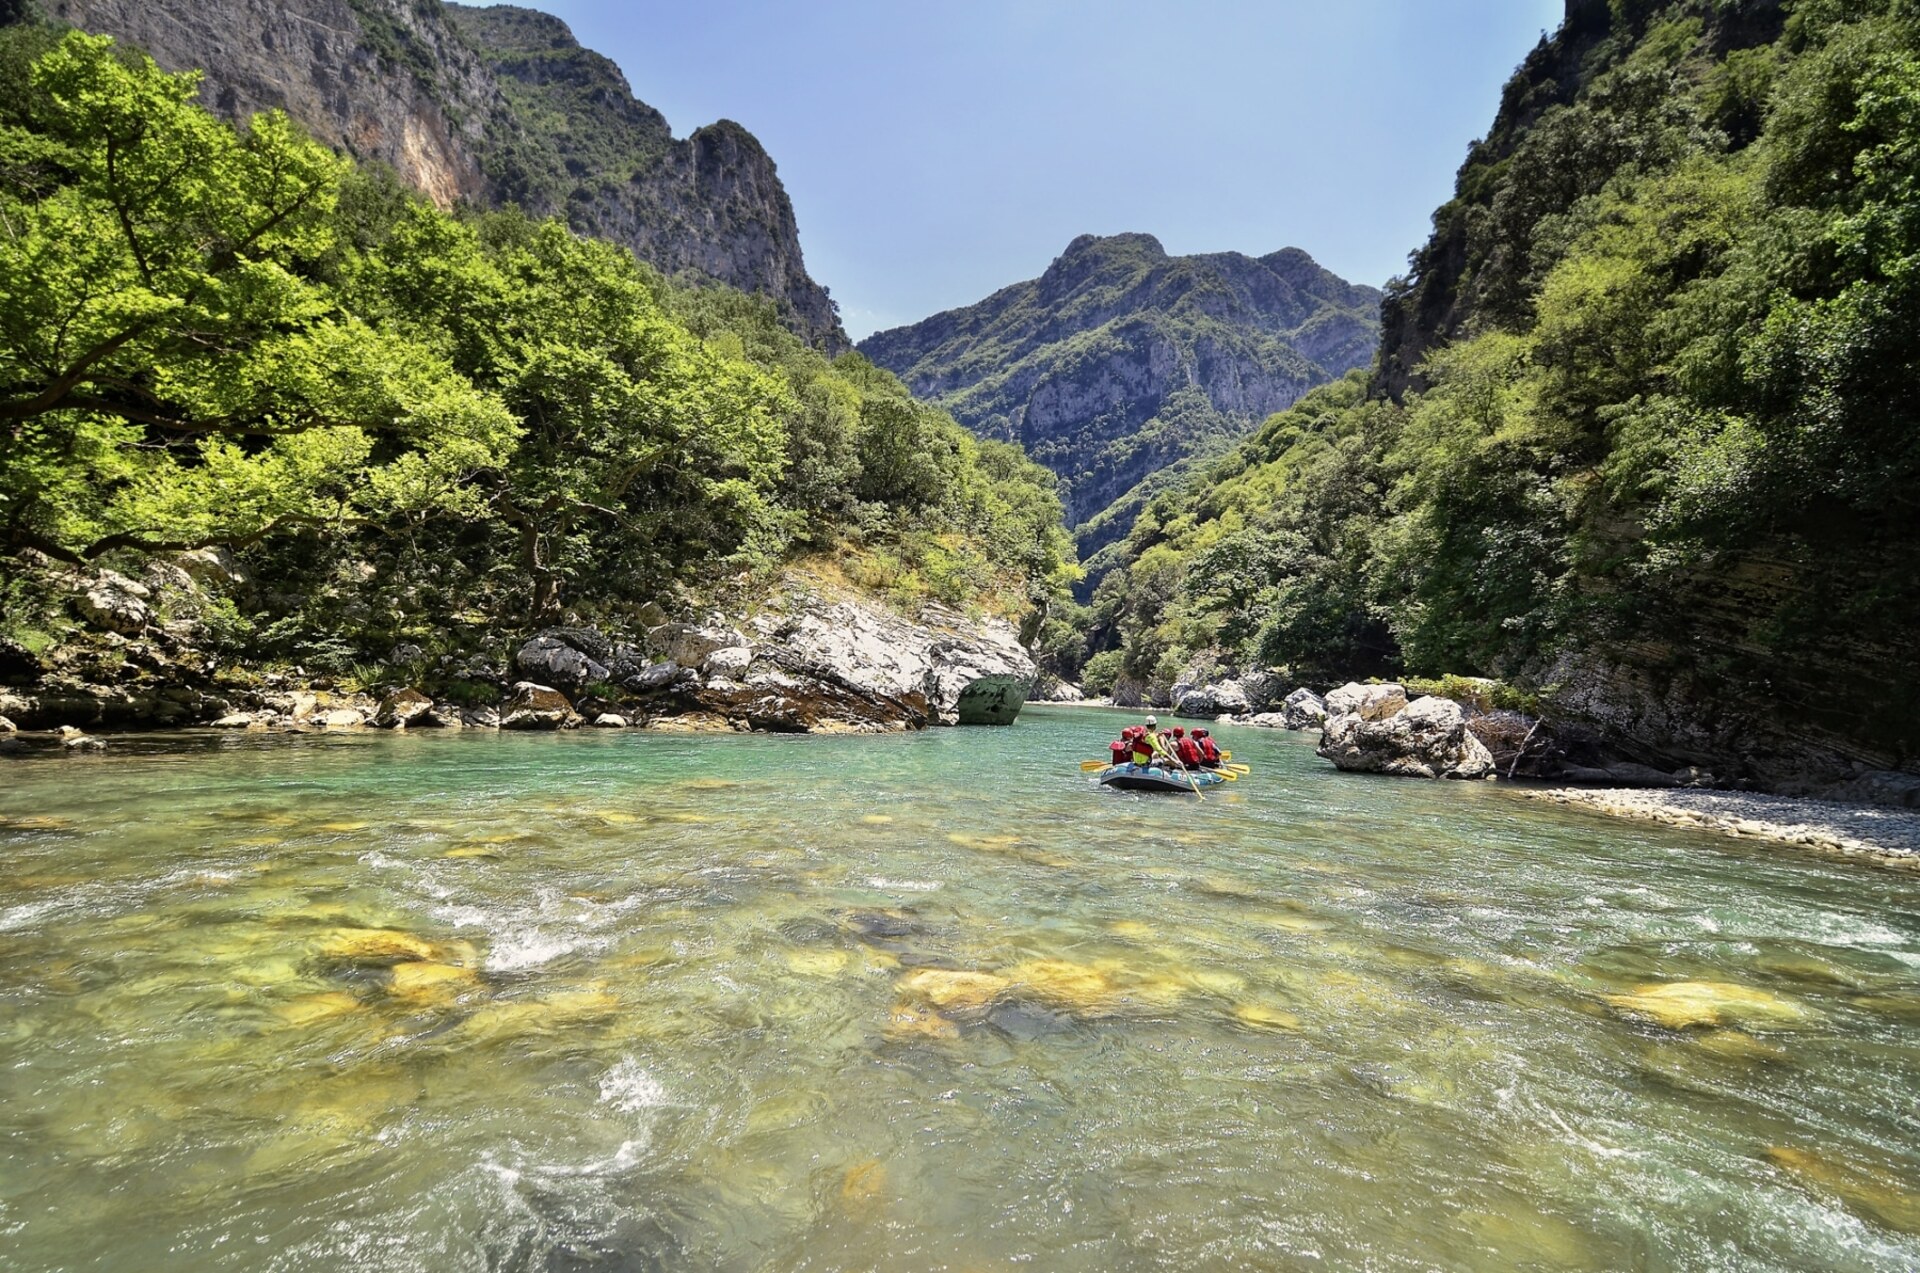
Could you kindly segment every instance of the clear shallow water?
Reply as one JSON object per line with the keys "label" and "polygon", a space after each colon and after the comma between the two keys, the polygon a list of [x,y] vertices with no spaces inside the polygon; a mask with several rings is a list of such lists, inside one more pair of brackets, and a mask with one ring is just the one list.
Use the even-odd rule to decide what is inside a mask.
{"label": "clear shallow water", "polygon": [[[1018,726],[879,738],[432,735],[126,742],[104,757],[9,763],[0,776],[0,1264],[17,1269],[1910,1269],[1920,1257],[1920,876],[1546,806],[1496,788],[1336,775],[1296,735],[1220,730],[1255,776],[1196,800],[1092,789],[1073,762],[1101,754],[1115,715],[1030,708]],[[1619,997],[1674,980],[1739,986],[1722,1028],[1664,1029]]]}

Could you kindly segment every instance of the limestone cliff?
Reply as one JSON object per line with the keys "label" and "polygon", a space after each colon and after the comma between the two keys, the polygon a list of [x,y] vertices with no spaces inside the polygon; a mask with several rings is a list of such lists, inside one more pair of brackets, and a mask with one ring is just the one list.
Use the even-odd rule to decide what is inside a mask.
{"label": "limestone cliff", "polygon": [[794,213],[771,158],[741,126],[724,120],[676,141],[661,114],[636,99],[613,62],[579,46],[564,23],[548,15],[503,6],[485,9],[414,0],[43,0],[46,17],[138,44],[167,69],[202,69],[205,103],[223,115],[237,119],[266,108],[283,108],[318,138],[358,158],[386,163],[436,203],[518,204],[532,213],[562,217],[578,231],[620,242],[666,273],[708,278],[774,299],[792,328],[831,353],[848,347],[829,296],[805,271]]}
{"label": "limestone cliff", "polygon": [[1235,252],[1174,258],[1149,234],[1109,236],[1082,235],[1038,278],[1003,289],[977,304],[869,337],[859,349],[982,436],[1016,441],[1061,478],[1069,519],[1096,574],[1103,563],[1098,551],[1123,537],[1146,498],[1184,473],[1193,459],[1216,453],[1314,386],[1372,360],[1379,292],[1338,279],[1296,248],[1255,259]]}

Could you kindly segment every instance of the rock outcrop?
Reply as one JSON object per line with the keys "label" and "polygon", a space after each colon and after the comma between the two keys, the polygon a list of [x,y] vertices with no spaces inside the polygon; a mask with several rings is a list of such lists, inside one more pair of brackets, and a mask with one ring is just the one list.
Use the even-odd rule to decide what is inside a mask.
{"label": "rock outcrop", "polygon": [[521,681],[515,685],[500,714],[499,728],[513,730],[552,730],[562,728],[575,718],[572,704],[564,695],[549,687]]}
{"label": "rock outcrop", "polygon": [[1302,687],[1295,690],[1284,699],[1280,711],[1280,727],[1292,730],[1303,730],[1323,728],[1330,712],[1326,700],[1309,688]]}
{"label": "rock outcrop", "polygon": [[1150,234],[1077,237],[1040,278],[1012,285],[974,305],[873,335],[858,346],[871,360],[901,376],[916,395],[948,409],[980,436],[1021,442],[1033,458],[1058,474],[1083,558],[1092,562],[1089,592],[1105,562],[1099,550],[1122,541],[1149,492],[1146,480],[1205,451],[1218,437],[1242,434],[1313,387],[1372,361],[1380,292],[1340,280],[1295,248],[1255,259],[1235,252],[1172,258]]}
{"label": "rock outcrop", "polygon": [[1402,687],[1348,685],[1328,696],[1328,709],[1344,708],[1328,718],[1317,753],[1342,770],[1428,778],[1478,779],[1493,775],[1493,758],[1467,727],[1467,716],[1460,704],[1446,698],[1424,697],[1407,704]]}
{"label": "rock outcrop", "polygon": [[660,113],[634,98],[623,75],[609,59],[579,46],[561,19],[509,5],[479,8],[417,0],[45,0],[48,17],[139,45],[168,70],[203,69],[202,99],[213,111],[237,121],[270,107],[284,110],[320,140],[355,157],[382,162],[443,208],[464,200],[563,218],[577,231],[623,244],[667,274],[689,274],[771,297],[792,329],[832,354],[849,347],[830,297],[805,271],[793,209],[770,157],[748,131],[724,119],[677,141]]}
{"label": "rock outcrop", "polygon": [[1405,709],[1408,704],[1408,698],[1404,687],[1396,683],[1364,684],[1350,682],[1325,695],[1324,706],[1329,718],[1355,714],[1365,721],[1376,721],[1388,718]]}

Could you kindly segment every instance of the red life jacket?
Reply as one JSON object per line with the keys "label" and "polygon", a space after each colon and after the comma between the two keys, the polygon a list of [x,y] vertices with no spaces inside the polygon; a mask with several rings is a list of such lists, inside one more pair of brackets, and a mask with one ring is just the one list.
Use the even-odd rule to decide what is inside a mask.
{"label": "red life jacket", "polygon": [[1123,741],[1110,742],[1110,751],[1111,763],[1117,765],[1126,763],[1131,753],[1130,743]]}
{"label": "red life jacket", "polygon": [[1210,736],[1199,740],[1202,761],[1209,765],[1218,765],[1221,760],[1221,751]]}
{"label": "red life jacket", "polygon": [[1146,764],[1153,760],[1154,754],[1152,742],[1146,734],[1140,734],[1135,736],[1132,743],[1132,753],[1135,763]]}
{"label": "red life jacket", "polygon": [[1191,767],[1199,765],[1201,757],[1200,751],[1194,740],[1189,737],[1182,737],[1177,740],[1176,750],[1179,760],[1184,764]]}

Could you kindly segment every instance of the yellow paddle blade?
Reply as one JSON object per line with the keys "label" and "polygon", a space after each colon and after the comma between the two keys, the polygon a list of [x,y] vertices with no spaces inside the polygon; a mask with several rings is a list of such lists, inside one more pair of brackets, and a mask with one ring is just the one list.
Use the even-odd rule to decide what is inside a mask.
{"label": "yellow paddle blade", "polygon": [[1110,767],[1110,762],[1103,760],[1088,760],[1080,762],[1080,769],[1085,772],[1089,772]]}
{"label": "yellow paddle blade", "polygon": [[1238,774],[1247,774],[1251,772],[1251,766],[1244,764],[1222,765],[1222,770],[1230,770]]}

